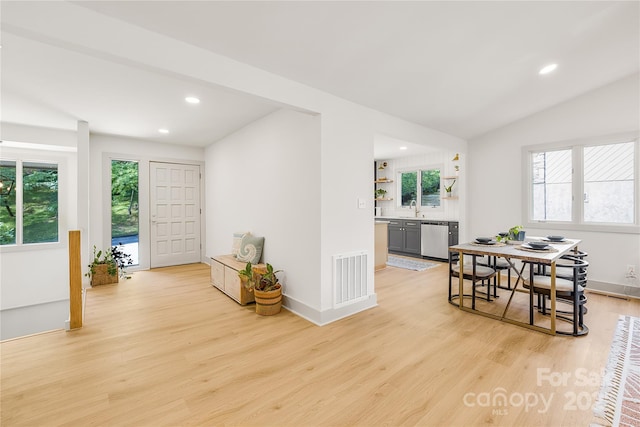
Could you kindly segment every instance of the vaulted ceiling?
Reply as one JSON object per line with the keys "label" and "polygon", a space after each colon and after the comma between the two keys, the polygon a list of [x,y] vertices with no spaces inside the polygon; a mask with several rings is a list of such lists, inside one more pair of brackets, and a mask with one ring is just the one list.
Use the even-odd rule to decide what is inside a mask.
{"label": "vaulted ceiling", "polygon": [[[470,2],[313,2],[117,1],[95,2],[71,2],[77,6],[214,52],[370,107],[466,139],[472,138],[632,74],[640,70],[640,3],[607,1],[519,2],[474,1]],[[69,50],[50,38],[22,30],[14,12],[21,7],[37,8],[38,2],[2,2],[2,121],[58,128],[74,128],[77,120],[89,121],[92,131],[203,147],[279,107],[265,100],[192,81]],[[537,70],[549,63],[558,63],[557,70],[541,77]],[[197,107],[180,102],[187,95],[196,95],[203,100]],[[160,126],[172,129],[170,135],[157,135]]]}

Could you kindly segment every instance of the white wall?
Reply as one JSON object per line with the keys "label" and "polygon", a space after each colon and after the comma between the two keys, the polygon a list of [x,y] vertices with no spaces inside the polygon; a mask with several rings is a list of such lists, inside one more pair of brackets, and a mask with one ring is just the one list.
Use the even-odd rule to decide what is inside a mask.
{"label": "white wall", "polygon": [[207,167],[207,256],[213,256],[231,253],[232,233],[250,231],[253,235],[265,237],[263,260],[284,271],[284,292],[289,299],[293,299],[319,311],[320,287],[320,248],[316,243],[320,238],[320,175],[318,159],[320,154],[320,117],[287,110],[280,110],[261,119],[208,147],[205,156]]}
{"label": "white wall", "polygon": [[[90,138],[90,209],[89,246],[85,249],[90,254],[94,245],[100,249],[110,247],[110,202],[111,182],[104,178],[110,176],[111,159],[139,161],[139,208],[140,222],[139,269],[148,269],[150,264],[149,247],[150,232],[149,215],[149,165],[151,161],[193,164],[200,165],[203,178],[201,182],[201,198],[204,198],[204,178],[206,174],[204,168],[204,148],[180,146],[140,140],[118,136],[92,134]],[[206,224],[204,220],[206,213],[203,209],[203,215],[201,239],[204,245],[205,228]],[[204,208],[204,199],[200,203]]]}
{"label": "white wall", "polygon": [[[523,223],[525,219],[521,199],[523,174],[521,168],[521,150],[523,146],[594,137],[633,131],[640,129],[640,74],[635,74],[495,131],[469,142],[469,181],[473,183],[469,196],[468,214],[472,235],[489,235],[506,230],[512,226]],[[552,230],[541,227],[534,229],[530,226],[527,232],[531,235],[563,234],[584,240],[580,247],[589,253],[589,279],[594,281],[594,286],[606,287],[600,283],[625,284],[624,274],[627,264],[640,265],[640,235],[632,234]],[[628,293],[636,290],[617,288],[620,293]]]}
{"label": "white wall", "polygon": [[[77,201],[75,197],[77,186],[76,152],[70,151],[52,151],[48,148],[61,147],[65,150],[74,148],[76,143],[76,132],[32,127],[2,123],[2,140],[31,144],[42,149],[30,149],[0,148],[0,153],[3,158],[11,158],[15,153],[31,160],[53,160],[59,162],[59,207],[60,243],[17,248],[4,247],[0,248],[0,303],[2,330],[0,340],[49,329],[64,328],[67,317],[69,292],[68,251],[66,244],[68,230],[77,228]],[[24,311],[36,306],[39,307],[40,319],[28,315],[24,316]]]}

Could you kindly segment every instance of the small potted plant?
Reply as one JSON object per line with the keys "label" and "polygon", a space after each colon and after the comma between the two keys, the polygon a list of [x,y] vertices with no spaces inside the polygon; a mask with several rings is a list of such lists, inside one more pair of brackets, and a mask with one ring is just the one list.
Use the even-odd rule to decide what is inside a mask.
{"label": "small potted plant", "polygon": [[258,266],[252,266],[251,263],[247,263],[244,270],[240,270],[238,274],[243,284],[246,288],[254,293],[256,304],[256,313],[262,315],[273,315],[281,312],[282,287],[278,280],[277,274],[280,270],[274,271],[272,265],[267,263],[266,267]]}
{"label": "small potted plant", "polygon": [[96,246],[93,247],[93,261],[88,265],[89,271],[84,275],[91,279],[91,286],[115,283],[118,283],[119,277],[124,278],[128,278],[126,271],[126,267],[133,264],[131,257],[122,250],[121,245],[118,245],[106,250],[97,250]]}
{"label": "small potted plant", "polygon": [[378,189],[376,190],[375,191],[375,198],[378,199],[384,199],[386,195],[387,191],[388,190],[382,189]]}
{"label": "small potted plant", "polygon": [[447,198],[452,197],[452,189],[454,185],[456,182],[456,180],[452,180],[454,181],[448,186],[444,186],[445,192]]}
{"label": "small potted plant", "polygon": [[525,231],[522,230],[523,226],[515,226],[509,229],[509,238],[510,240],[523,241],[525,240]]}

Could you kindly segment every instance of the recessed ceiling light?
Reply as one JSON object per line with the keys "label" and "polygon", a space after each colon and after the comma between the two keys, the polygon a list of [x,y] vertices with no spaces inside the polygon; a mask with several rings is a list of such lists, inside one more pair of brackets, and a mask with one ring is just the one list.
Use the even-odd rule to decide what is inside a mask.
{"label": "recessed ceiling light", "polygon": [[541,69],[540,69],[539,73],[540,75],[544,75],[550,73],[556,69],[557,68],[557,64],[556,63],[552,63],[552,64],[547,65]]}
{"label": "recessed ceiling light", "polygon": [[194,104],[199,104],[200,102],[200,100],[198,98],[189,96],[190,97],[186,97],[185,100],[187,103]]}
{"label": "recessed ceiling light", "polygon": [[400,150],[405,150],[408,148],[406,146],[402,146],[398,148],[400,148]]}
{"label": "recessed ceiling light", "polygon": [[162,128],[158,129],[159,134],[160,133],[167,134],[169,133],[169,130],[167,129]]}

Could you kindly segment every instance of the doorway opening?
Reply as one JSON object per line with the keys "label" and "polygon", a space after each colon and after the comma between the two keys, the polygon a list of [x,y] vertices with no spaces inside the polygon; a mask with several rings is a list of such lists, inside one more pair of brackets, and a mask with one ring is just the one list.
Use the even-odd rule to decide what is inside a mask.
{"label": "doorway opening", "polygon": [[131,256],[132,261],[132,265],[139,265],[139,165],[137,161],[116,160],[112,160],[111,165],[111,246],[121,246],[123,252]]}

